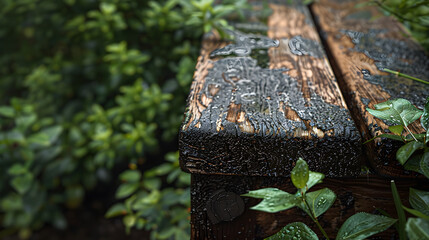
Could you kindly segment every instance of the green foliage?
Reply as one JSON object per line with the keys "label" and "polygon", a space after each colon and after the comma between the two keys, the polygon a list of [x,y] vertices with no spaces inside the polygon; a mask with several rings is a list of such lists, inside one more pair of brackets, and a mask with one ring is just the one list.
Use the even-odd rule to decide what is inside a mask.
{"label": "green foliage", "polygon": [[421,191],[416,189],[410,188],[409,200],[410,204],[415,210],[419,211],[424,214],[424,215],[429,216],[429,192]]}
{"label": "green foliage", "polygon": [[383,10],[386,14],[395,16],[398,19],[409,29],[410,29],[413,36],[415,38],[429,51],[429,0],[371,0],[370,3],[377,5]]}
{"label": "green foliage", "polygon": [[293,183],[296,188],[301,189],[305,187],[307,182],[309,178],[309,171],[307,163],[301,158],[296,162],[296,164],[291,173],[291,179]]}
{"label": "green foliage", "polygon": [[429,221],[419,218],[409,218],[406,224],[406,229],[408,238],[411,240],[429,239]]}
{"label": "green foliage", "polygon": [[361,212],[354,215],[347,219],[343,224],[340,229],[336,238],[337,240],[344,239],[362,240],[385,230],[395,223],[397,220],[388,217],[366,213]]}
{"label": "green foliage", "polygon": [[318,240],[317,236],[308,226],[301,222],[294,222],[287,225],[274,235],[270,236],[267,240],[290,240],[297,239],[314,240]]}
{"label": "green foliage", "polygon": [[398,99],[394,100],[389,100],[385,102],[374,105],[375,110],[368,108],[367,109],[368,112],[378,118],[389,121],[395,124],[400,124],[405,127],[416,120],[419,119],[422,114],[422,111],[418,109],[407,100],[403,99]]}
{"label": "green foliage", "polygon": [[[314,221],[325,238],[330,239],[318,221],[318,217],[324,213],[332,206],[336,199],[336,194],[328,188],[324,188],[313,192],[307,192],[310,188],[322,181],[325,176],[321,173],[313,172],[309,171],[307,163],[300,158],[295,165],[291,173],[291,180],[295,179],[294,185],[298,189],[294,195],[275,188],[268,188],[250,191],[242,196],[264,199],[260,203],[250,209],[273,213],[295,207],[299,207]],[[346,220],[340,229],[336,239],[364,239],[385,230],[395,223],[397,220],[387,217],[365,213],[357,213]],[[317,235],[306,225],[301,222],[294,222],[284,227],[278,233],[266,239],[307,239],[309,240],[318,239]],[[307,179],[304,184],[299,183],[304,179]]]}
{"label": "green foliage", "polygon": [[[429,176],[429,166],[428,168],[429,157],[428,153],[429,149],[428,145],[429,139],[427,128],[429,127],[427,119],[429,115],[429,99],[428,97],[423,111],[417,108],[408,101],[404,99],[397,99],[391,100],[375,105],[375,110],[367,108],[368,112],[378,118],[385,120],[396,125],[390,126],[389,129],[393,134],[389,134],[387,133],[379,135],[365,142],[366,143],[381,137],[404,142],[404,145],[398,149],[396,156],[397,160],[408,170],[416,171],[425,175],[425,176]],[[412,133],[408,126],[408,125],[412,123],[420,118],[420,125],[427,131],[419,134]],[[408,133],[405,136],[404,132]]]}
{"label": "green foliage", "polygon": [[[394,134],[383,134],[377,137],[394,136],[389,138],[395,140],[403,141],[405,145],[399,148],[396,154],[397,160],[403,165],[405,169],[418,172],[429,178],[429,149],[428,145],[429,139],[428,131],[429,101],[428,97],[423,110],[422,111],[410,106],[409,102],[403,99],[390,100],[384,103],[375,105],[383,106],[387,105],[391,108],[396,108],[395,113],[394,122],[402,124],[388,128]],[[428,238],[429,234],[427,230],[428,226],[429,212],[429,192],[422,191],[410,188],[410,192],[409,201],[412,208],[403,206],[394,182],[392,179],[391,184],[393,197],[399,220],[396,227],[399,233],[400,239],[416,239],[424,239]],[[426,132],[419,134],[415,134],[406,126],[416,120],[419,115],[421,125]],[[368,109],[370,113],[379,118],[387,120],[385,116],[376,111]],[[419,218],[406,218],[404,210]],[[407,130],[409,135],[403,136],[403,129]],[[386,111],[392,111],[390,108]],[[379,111],[384,111],[384,108]]]}
{"label": "green foliage", "polygon": [[[64,229],[67,225],[62,212],[64,207],[75,208],[82,204],[86,193],[102,182],[114,185],[116,176],[112,176],[112,168],[122,169],[129,164],[130,169],[121,174],[118,181],[122,181],[115,194],[121,200],[105,214],[109,217],[124,215],[123,221],[126,226],[153,230],[152,239],[186,238],[189,231],[188,214],[189,199],[185,196],[189,190],[189,177],[179,170],[177,153],[165,154],[174,148],[186,98],[200,47],[201,35],[213,28],[218,30],[227,25],[222,18],[239,6],[244,6],[244,1],[212,6],[211,1],[199,0],[184,1],[178,0],[146,1],[115,0],[79,1],[72,0],[54,1],[18,0],[14,1],[2,1],[0,9],[0,53],[0,187],[0,223],[6,232],[16,229],[24,236],[48,223]],[[146,165],[160,165],[152,169],[145,169]]]}

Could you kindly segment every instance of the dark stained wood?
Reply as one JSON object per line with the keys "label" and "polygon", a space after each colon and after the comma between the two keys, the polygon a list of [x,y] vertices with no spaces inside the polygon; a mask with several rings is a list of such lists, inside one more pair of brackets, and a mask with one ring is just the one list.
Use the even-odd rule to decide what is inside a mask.
{"label": "dark stained wood", "polygon": [[[402,25],[392,18],[383,16],[376,7],[356,8],[357,1],[321,0],[312,5],[312,10],[329,53],[331,62],[341,85],[344,95],[359,129],[366,140],[382,133],[389,126],[383,121],[375,118],[366,111],[366,107],[372,108],[376,104],[394,98],[406,98],[419,107],[423,107],[424,102],[429,93],[427,85],[410,80],[389,75],[379,70],[383,67],[425,79],[429,79],[429,59],[424,53],[421,47],[408,37],[409,33],[404,29]],[[380,174],[391,176],[404,176],[408,175],[395,159],[395,152],[401,144],[384,139],[378,139],[373,142],[365,145],[369,163]],[[410,127],[413,132],[417,133],[423,130],[418,123]]]}
{"label": "dark stained wood", "polygon": [[218,42],[215,35],[205,39],[202,48],[196,69],[184,121],[180,131],[180,160],[182,169],[195,174],[208,174],[262,176],[288,176],[297,157],[302,157],[308,161],[311,169],[333,176],[355,176],[360,173],[361,163],[361,146],[360,135],[353,122],[321,44],[307,7],[269,4],[273,11],[268,20],[267,36],[233,32],[235,42]]}
{"label": "dark stained wood", "polygon": [[[243,214],[230,221],[225,221],[218,223],[213,223],[209,218],[206,211],[206,204],[212,194],[219,190],[241,194],[247,193],[248,191],[267,187],[275,187],[291,193],[295,193],[295,189],[288,178],[282,177],[261,177],[206,175],[192,174],[191,226],[191,235],[193,239],[262,239],[274,234],[287,224],[298,221],[304,222],[320,236],[322,235],[315,224],[311,220],[302,210],[295,208],[275,213],[266,213],[249,209],[261,200],[243,197],[246,209]],[[325,179],[323,184],[316,185],[312,191],[327,187],[336,192],[337,198],[333,206],[325,213],[319,217],[319,221],[331,238],[335,239],[336,233],[347,218],[358,212],[377,213],[376,208],[381,209],[389,213],[392,217],[397,217],[390,187],[390,179],[374,175],[362,175],[357,178],[335,178]],[[422,190],[429,190],[429,184],[428,180],[403,179],[396,182],[403,204],[409,207],[408,198],[409,187],[413,187]],[[396,232],[393,228],[374,236],[380,239],[398,239]]]}

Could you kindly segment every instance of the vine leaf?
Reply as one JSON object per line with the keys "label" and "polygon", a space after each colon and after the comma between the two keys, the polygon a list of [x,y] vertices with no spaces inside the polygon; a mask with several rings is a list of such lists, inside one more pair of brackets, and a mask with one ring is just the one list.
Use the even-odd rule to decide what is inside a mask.
{"label": "vine leaf", "polygon": [[287,225],[274,235],[270,236],[271,237],[264,239],[267,240],[275,240],[294,239],[317,240],[318,240],[318,238],[316,234],[305,224],[301,222],[294,222]]}
{"label": "vine leaf", "polygon": [[371,114],[378,118],[389,121],[395,124],[399,125],[407,126],[411,123],[418,119],[422,115],[422,111],[418,109],[407,100],[403,99],[396,99],[392,100],[389,100],[385,102],[374,105],[375,109],[366,108],[366,110]]}
{"label": "vine leaf", "polygon": [[351,239],[356,240],[361,240],[385,230],[395,223],[397,220],[388,217],[377,215],[361,212],[354,215],[347,219],[341,227],[335,240]]}

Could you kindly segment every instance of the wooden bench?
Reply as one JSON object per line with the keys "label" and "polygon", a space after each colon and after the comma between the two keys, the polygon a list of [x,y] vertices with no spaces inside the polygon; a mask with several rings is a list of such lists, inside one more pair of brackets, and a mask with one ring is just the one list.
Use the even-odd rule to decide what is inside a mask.
{"label": "wooden bench", "polygon": [[[245,23],[235,23],[236,31],[230,32],[235,41],[221,41],[215,33],[204,38],[193,81],[184,120],[180,130],[180,163],[183,170],[192,174],[191,195],[191,213],[192,239],[258,239],[270,236],[292,221],[305,221],[311,228],[317,229],[299,210],[293,209],[273,214],[249,210],[258,200],[239,196],[249,191],[266,187],[276,187],[286,191],[294,189],[288,177],[298,157],[304,158],[312,171],[323,172],[328,177],[320,187],[329,187],[339,196],[334,206],[319,219],[330,236],[334,236],[345,219],[358,211],[374,212],[375,206],[391,212],[394,207],[389,186],[391,177],[400,177],[398,188],[403,199],[407,199],[409,186],[424,188],[427,182],[415,178],[415,174],[408,173],[394,160],[395,144],[380,139],[363,146],[362,141],[381,133],[388,125],[366,113],[365,108],[394,97],[402,97],[421,107],[428,91],[421,84],[410,80],[394,78],[378,70],[381,67],[389,67],[402,72],[421,77],[429,76],[429,60],[417,44],[403,36],[404,28],[391,18],[382,17],[370,22],[367,17],[381,14],[375,8],[361,9],[355,7],[356,1],[320,0],[309,8],[298,4],[269,3],[272,14],[264,22],[258,16],[258,11],[263,5],[255,3],[255,9]],[[421,131],[417,125],[412,125],[413,131]],[[315,25],[311,12],[317,21]],[[393,233],[388,231],[382,237]]]}

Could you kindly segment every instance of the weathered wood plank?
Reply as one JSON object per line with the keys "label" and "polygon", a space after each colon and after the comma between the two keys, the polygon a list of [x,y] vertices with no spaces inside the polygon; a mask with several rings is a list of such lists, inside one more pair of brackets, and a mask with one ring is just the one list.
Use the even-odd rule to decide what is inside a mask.
{"label": "weathered wood plank", "polygon": [[[352,114],[365,141],[384,132],[388,128],[386,122],[375,118],[366,111],[366,107],[372,108],[376,104],[394,98],[406,98],[419,107],[423,107],[425,99],[429,93],[428,87],[421,83],[406,79],[393,76],[381,71],[382,68],[387,68],[425,79],[429,79],[429,59],[420,46],[410,39],[402,25],[390,17],[385,17],[374,7],[356,8],[357,1],[321,0],[312,5],[312,10],[325,42],[332,63],[345,97],[351,109]],[[378,173],[393,176],[405,176],[403,168],[395,159],[395,154],[400,144],[386,139],[378,139],[373,142],[365,145],[366,150],[370,164]],[[423,130],[419,125],[415,124],[411,126],[411,130],[417,133]]]}
{"label": "weathered wood plank", "polygon": [[[266,213],[248,209],[261,201],[257,199],[242,197],[245,207],[244,212],[229,221],[213,222],[207,214],[207,204],[210,200],[212,195],[221,190],[228,193],[234,193],[238,195],[246,193],[250,190],[273,187],[292,193],[296,191],[289,178],[281,177],[218,176],[193,174],[192,179],[191,193],[192,197],[191,204],[191,235],[193,239],[262,239],[274,234],[287,224],[298,221],[304,222],[320,236],[322,235],[315,224],[311,220],[302,210],[295,208],[275,213]],[[336,192],[337,198],[333,206],[325,213],[319,217],[319,221],[331,239],[335,239],[336,233],[347,218],[358,212],[377,213],[376,208],[384,210],[392,216],[396,218],[396,212],[391,192],[389,179],[374,175],[362,175],[357,178],[329,178],[324,180],[323,184],[317,185],[311,191],[327,187]],[[428,191],[429,184],[428,180],[406,179],[396,182],[397,187],[404,205],[409,207],[408,198],[409,187]],[[235,202],[230,198],[218,201],[220,205],[220,216],[224,208],[227,213],[238,212]],[[396,232],[393,228],[377,235],[373,239],[398,239]]]}
{"label": "weathered wood plank", "polygon": [[272,13],[268,19],[267,31],[259,22],[259,27],[266,35],[245,34],[239,31],[233,32],[234,42],[224,42],[213,40],[214,36],[204,40],[189,98],[187,111],[180,132],[180,155],[181,167],[186,171],[193,173],[235,175],[272,176],[287,176],[298,157],[303,157],[308,161],[311,168],[331,176],[350,176],[359,174],[361,165],[360,155],[361,151],[360,136],[349,113],[325,54],[307,8],[297,5],[291,6],[271,4]]}

